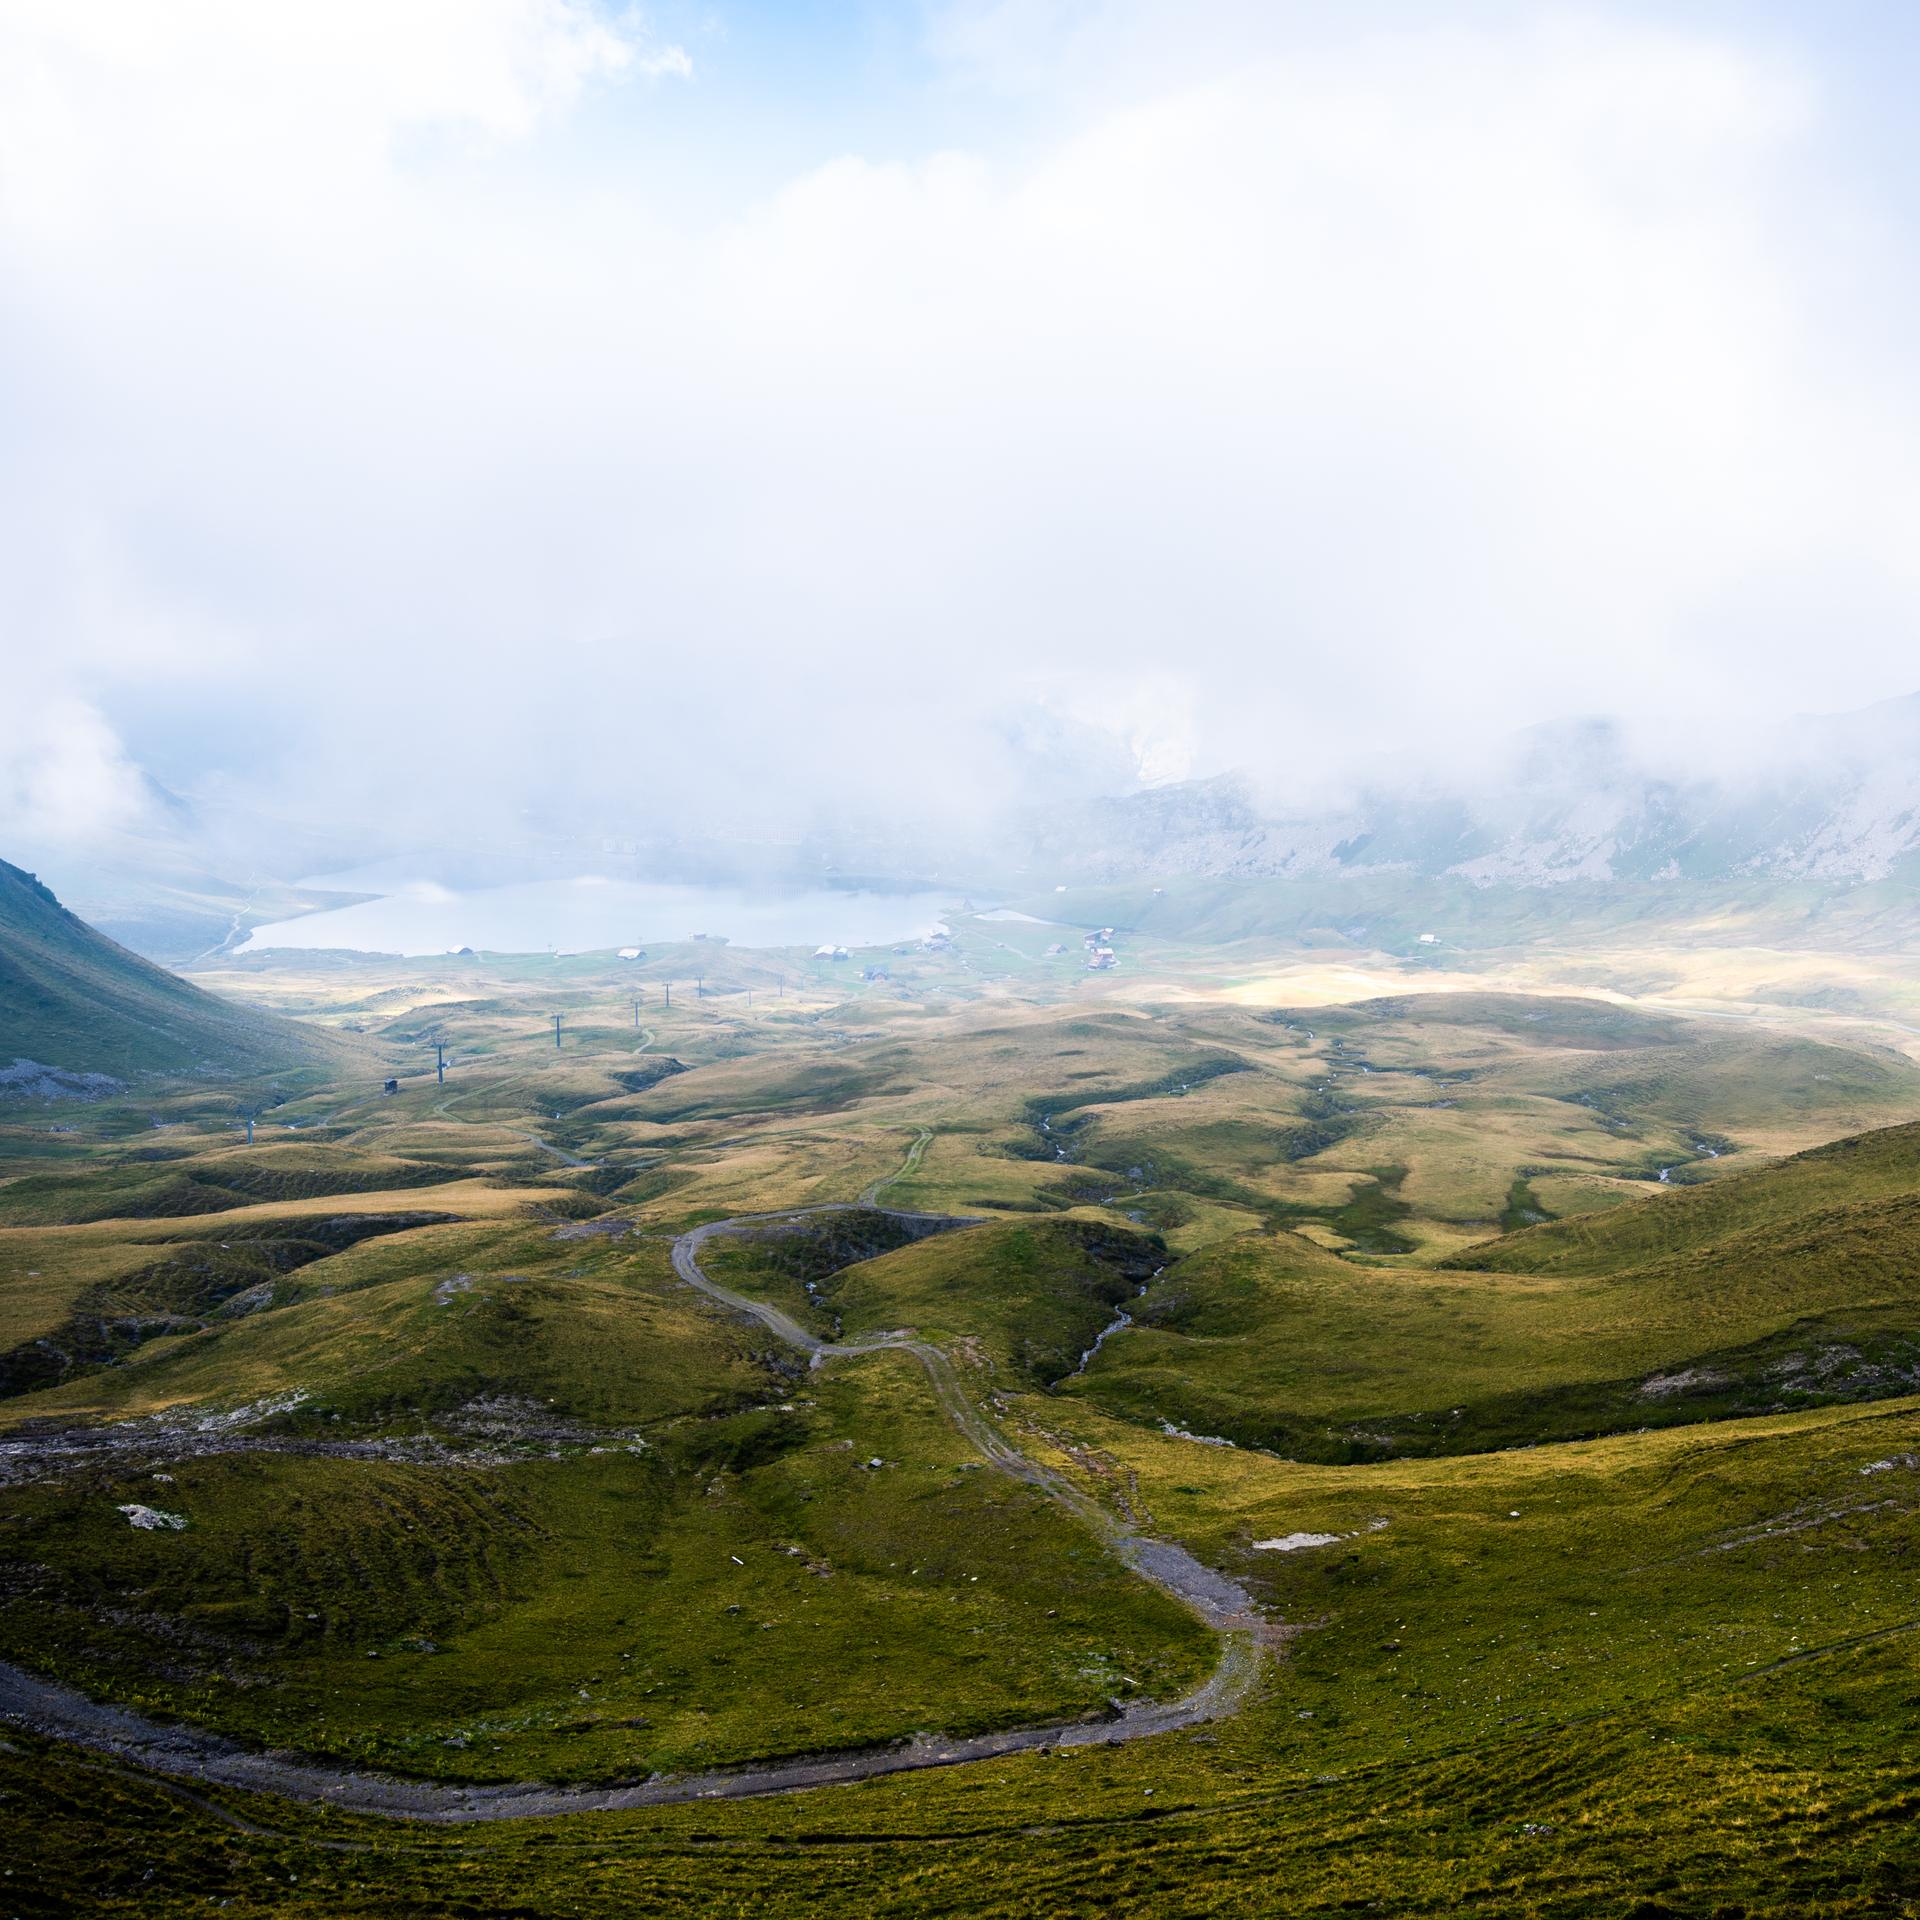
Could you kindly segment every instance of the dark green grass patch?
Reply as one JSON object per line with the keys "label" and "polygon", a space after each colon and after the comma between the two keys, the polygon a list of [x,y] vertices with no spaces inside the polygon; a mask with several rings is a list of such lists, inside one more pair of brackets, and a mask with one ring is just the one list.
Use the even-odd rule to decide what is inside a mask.
{"label": "dark green grass patch", "polygon": [[1255,1705],[1219,1726],[1124,1748],[1012,1759],[798,1796],[473,1829],[432,1829],[342,1816],[218,1790],[186,1799],[149,1777],[16,1737],[0,1748],[0,1835],[11,1911],[187,1914],[222,1900],[251,1913],[626,1915],[637,1912],[989,1917],[1389,1913],[1480,1920],[1611,1920],[1663,1912],[1699,1920],[1858,1920],[1913,1912],[1920,1879],[1910,1501],[1871,1465],[1920,1446],[1912,1408],[1691,1439],[1668,1435],[1487,1462],[1245,1479],[1246,1461],[1199,1449],[1187,1494],[1147,1474],[1167,1521],[1217,1549],[1290,1524],[1358,1532],[1353,1543],[1291,1556],[1253,1556],[1277,1610],[1305,1625]]}
{"label": "dark green grass patch", "polygon": [[723,1283],[775,1303],[804,1323],[829,1336],[838,1331],[838,1318],[821,1286],[846,1268],[914,1244],[940,1230],[937,1223],[909,1220],[877,1208],[859,1207],[818,1214],[787,1224],[773,1224],[716,1238],[702,1253],[703,1264]]}
{"label": "dark green grass patch", "polygon": [[1528,1227],[1547,1223],[1554,1217],[1544,1205],[1530,1183],[1529,1172],[1523,1171],[1515,1176],[1509,1189],[1500,1221],[1502,1231],[1508,1233],[1521,1231]]}
{"label": "dark green grass patch", "polygon": [[821,1285],[820,1299],[850,1335],[909,1326],[934,1339],[976,1341],[984,1355],[1032,1383],[1046,1383],[1069,1374],[1120,1305],[1133,1297],[1168,1256],[1158,1237],[1084,1218],[1029,1223],[995,1223],[944,1235],[846,1269]]}
{"label": "dark green grass patch", "polygon": [[[1326,1253],[1296,1234],[1250,1235],[1205,1249],[1171,1267],[1133,1309],[1133,1325],[1109,1340],[1073,1389],[1128,1417],[1173,1424],[1311,1461],[1370,1460],[1390,1455],[1467,1452],[1780,1408],[1902,1394],[1912,1389],[1910,1333],[1920,1326],[1920,1196],[1845,1208],[1754,1231],[1618,1274],[1541,1276],[1368,1269]],[[1591,1223],[1596,1244],[1609,1219],[1689,1204],[1686,1194],[1518,1235],[1511,1247]]]}
{"label": "dark green grass patch", "polygon": [[[0,1543],[18,1574],[0,1608],[4,1652],[109,1696],[263,1742],[426,1774],[495,1779],[616,1777],[894,1739],[921,1727],[956,1732],[1098,1711],[1112,1695],[1179,1693],[1211,1665],[1211,1638],[1176,1605],[1123,1571],[1038,1491],[982,1468],[937,1411],[915,1363],[877,1358],[817,1383],[802,1401],[656,1431],[650,1440],[489,1467],[256,1455],[180,1462],[163,1483],[144,1472],[91,1475],[0,1494]],[[137,1501],[180,1515],[185,1530],[139,1532],[117,1509]]]}
{"label": "dark green grass patch", "polygon": [[1372,1177],[1357,1188],[1349,1202],[1325,1216],[1332,1227],[1351,1242],[1356,1252],[1372,1254],[1401,1254],[1411,1251],[1413,1243],[1393,1230],[1393,1224],[1408,1217],[1413,1209],[1396,1195],[1405,1178],[1406,1168],[1393,1167],[1374,1170]]}
{"label": "dark green grass patch", "polygon": [[11,1397],[58,1385],[121,1361],[151,1339],[207,1329],[214,1315],[243,1301],[245,1307],[269,1307],[280,1279],[369,1239],[448,1222],[452,1216],[425,1212],[399,1215],[359,1214],[241,1226],[224,1243],[205,1238],[181,1242],[139,1268],[81,1290],[65,1320],[47,1333],[0,1352],[0,1397]]}

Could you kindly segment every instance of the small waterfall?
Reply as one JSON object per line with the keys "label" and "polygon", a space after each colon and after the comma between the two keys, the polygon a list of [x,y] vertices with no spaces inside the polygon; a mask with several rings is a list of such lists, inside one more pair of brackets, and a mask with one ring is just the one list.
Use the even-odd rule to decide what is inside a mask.
{"label": "small waterfall", "polygon": [[[1117,1311],[1114,1319],[1099,1332],[1091,1346],[1082,1353],[1079,1363],[1068,1378],[1082,1375],[1110,1336],[1133,1323],[1131,1314],[1123,1308]],[[1166,1268],[1160,1267],[1137,1289],[1136,1299],[1143,1297],[1152,1283]]]}

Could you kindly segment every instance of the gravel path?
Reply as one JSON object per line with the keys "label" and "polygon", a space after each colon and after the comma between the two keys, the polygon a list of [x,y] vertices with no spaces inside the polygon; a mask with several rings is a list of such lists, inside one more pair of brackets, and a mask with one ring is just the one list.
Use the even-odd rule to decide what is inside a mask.
{"label": "gravel path", "polygon": [[[1020,1451],[974,1406],[944,1350],[905,1334],[877,1335],[846,1342],[824,1342],[777,1308],[714,1282],[700,1264],[700,1252],[715,1236],[774,1227],[847,1208],[817,1207],[779,1214],[736,1218],[700,1226],[676,1240],[671,1256],[678,1276],[721,1306],[751,1317],[820,1364],[883,1350],[905,1350],[921,1362],[944,1412],[989,1463],[1063,1505],[1131,1569],[1198,1614],[1219,1637],[1222,1652],[1215,1671],[1201,1687],[1175,1703],[1139,1703],[1105,1720],[1071,1722],[954,1739],[924,1733],[887,1747],[604,1787],[525,1784],[457,1786],[340,1767],[286,1753],[251,1751],[221,1736],[183,1726],[164,1726],[0,1662],[0,1721],[182,1778],[264,1792],[364,1814],[449,1824],[542,1817],[781,1793],[1045,1749],[1114,1744],[1195,1726],[1236,1712],[1259,1679],[1262,1625],[1244,1589],[1173,1543],[1132,1533],[1065,1479]],[[896,1213],[891,1217],[929,1227],[956,1227],[976,1223],[944,1216]]]}

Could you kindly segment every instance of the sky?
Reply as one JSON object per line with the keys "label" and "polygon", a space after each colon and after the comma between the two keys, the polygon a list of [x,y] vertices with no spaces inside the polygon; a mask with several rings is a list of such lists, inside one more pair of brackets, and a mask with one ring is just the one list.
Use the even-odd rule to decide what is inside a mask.
{"label": "sky", "polygon": [[1469,765],[1506,732],[1566,714],[1617,714],[1665,756],[1735,764],[1786,714],[1864,706],[1920,687],[1920,367],[1913,344],[1916,143],[1902,94],[1920,24],[1897,4],[1248,4],[1226,0],[935,0],[934,5],[608,4],[573,0],[6,0],[0,25],[0,846],[106,833],[153,809],[147,774],[190,799],[276,818],[365,821],[395,840],[504,831],[528,812],[610,832],[871,815],[957,819],[1002,797],[1245,772],[1288,804],[1334,789],[1362,761]]}

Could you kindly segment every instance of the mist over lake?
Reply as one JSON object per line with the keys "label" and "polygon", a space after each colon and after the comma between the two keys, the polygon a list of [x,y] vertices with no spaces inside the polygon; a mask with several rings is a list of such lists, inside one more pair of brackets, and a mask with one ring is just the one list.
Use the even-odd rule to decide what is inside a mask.
{"label": "mist over lake", "polygon": [[953,897],[935,892],[821,888],[788,891],[629,881],[586,876],[459,890],[426,879],[401,882],[379,898],[258,927],[238,951],[341,949],[418,956],[466,948],[497,952],[576,952],[685,940],[699,933],[749,947],[869,946],[922,936],[956,904]]}

